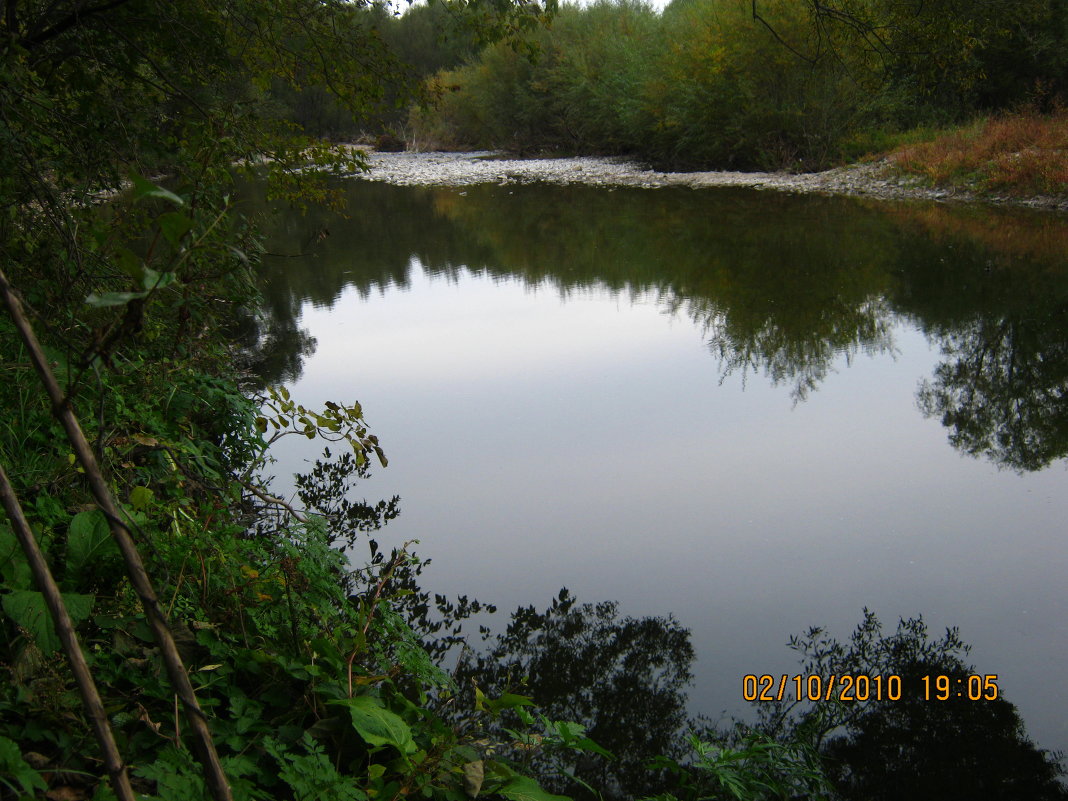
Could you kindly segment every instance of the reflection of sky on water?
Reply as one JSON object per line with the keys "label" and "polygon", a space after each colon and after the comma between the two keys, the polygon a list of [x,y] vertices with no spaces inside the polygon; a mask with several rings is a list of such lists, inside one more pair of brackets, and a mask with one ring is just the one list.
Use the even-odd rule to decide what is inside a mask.
{"label": "reflection of sky on water", "polygon": [[[741,675],[795,671],[785,640],[814,624],[846,637],[868,605],[891,630],[899,616],[924,615],[933,633],[958,624],[980,672],[995,673],[1041,747],[1068,748],[1068,697],[1055,677],[1068,659],[1068,606],[1062,586],[1068,563],[1063,465],[1023,477],[962,456],[947,444],[945,428],[917,411],[914,391],[939,359],[919,333],[899,326],[893,333],[897,354],[843,361],[805,402],[793,406],[788,391],[758,376],[720,378],[715,359],[688,318],[666,315],[653,299],[575,292],[564,302],[557,290],[464,276],[457,282],[427,279],[414,270],[410,289],[374,292],[365,300],[348,290],[330,310],[305,307],[302,323],[320,343],[293,392],[304,405],[359,399],[391,462],[360,489],[370,500],[400,494],[402,515],[387,528],[390,543],[419,537],[419,553],[432,559],[427,588],[498,603],[504,611],[523,603],[543,606],[565,584],[583,601],[619,599],[625,615],[673,614],[692,630],[699,657],[691,699],[699,712],[741,712]],[[318,452],[295,440],[278,445],[283,469]]]}

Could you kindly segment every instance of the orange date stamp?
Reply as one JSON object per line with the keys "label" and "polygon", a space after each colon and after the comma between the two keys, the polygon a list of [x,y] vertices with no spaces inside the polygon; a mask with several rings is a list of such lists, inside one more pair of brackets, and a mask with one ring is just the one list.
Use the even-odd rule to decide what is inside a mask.
{"label": "orange date stamp", "polygon": [[[833,674],[829,676],[795,674],[765,675],[747,674],[742,678],[743,700],[755,702],[803,701],[820,702],[838,701],[842,702],[899,701],[905,696],[901,675]],[[973,674],[968,676],[926,675],[921,677],[916,696],[928,701],[948,701],[952,699],[964,699],[972,701],[995,700],[999,697],[998,674]]]}

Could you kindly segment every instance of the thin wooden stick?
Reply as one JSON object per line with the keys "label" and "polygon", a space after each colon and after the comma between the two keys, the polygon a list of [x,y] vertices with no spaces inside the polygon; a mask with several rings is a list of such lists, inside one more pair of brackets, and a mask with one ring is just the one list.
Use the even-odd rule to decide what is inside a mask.
{"label": "thin wooden stick", "polygon": [[181,701],[190,727],[194,735],[193,743],[204,772],[207,785],[215,801],[232,801],[232,795],[213,742],[206,718],[200,707],[166,619],[128,527],[112,496],[102,472],[67,399],[63,394],[17,296],[4,273],[0,269],[0,293],[13,321],[29,352],[30,358],[51,401],[53,414],[62,425],[77,458],[81,464],[97,504],[104,514],[125,563],[127,574],[139,598],[160,650],[172,687]]}
{"label": "thin wooden stick", "polygon": [[103,704],[75,633],[74,626],[43,554],[24,515],[21,505],[4,469],[0,463],[0,499],[7,514],[14,532],[27,559],[34,579],[43,596],[75,678],[86,711],[90,718],[115,794],[120,801],[137,801],[125,765],[113,736]]}

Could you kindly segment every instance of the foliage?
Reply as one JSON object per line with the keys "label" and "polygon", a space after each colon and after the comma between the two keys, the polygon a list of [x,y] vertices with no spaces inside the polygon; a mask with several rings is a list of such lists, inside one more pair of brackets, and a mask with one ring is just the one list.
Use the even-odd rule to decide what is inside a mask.
{"label": "foliage", "polygon": [[47,785],[38,772],[25,761],[19,750],[17,743],[4,737],[0,737],[0,783],[12,793],[16,799],[27,798],[32,798],[35,791],[46,789]]}
{"label": "foliage", "polygon": [[465,67],[450,66],[430,80],[437,107],[413,114],[414,135],[421,145],[499,147],[521,152],[554,151],[633,154],[675,167],[812,169],[858,154],[858,143],[880,141],[917,126],[961,120],[979,109],[1009,108],[1027,101],[1049,107],[1063,91],[1068,54],[1065,4],[1057,0],[960,2],[901,3],[894,0],[729,0],[676,0],[661,14],[630,0],[603,1],[587,6],[565,6],[550,30],[531,34],[530,47],[538,58],[526,59],[512,47],[487,47]]}
{"label": "foliage", "polygon": [[1047,115],[1024,111],[1015,114],[979,120],[967,126],[945,132],[929,140],[897,149],[889,156],[891,163],[904,172],[919,175],[934,185],[975,187],[993,194],[1005,194],[1023,197],[1061,194],[1068,183],[1068,158],[1065,153],[1068,142],[1068,114],[1062,111]]}
{"label": "foliage", "polygon": [[684,763],[661,757],[653,763],[662,767],[674,777],[676,790],[653,797],[658,801],[702,801],[721,798],[739,801],[761,801],[765,799],[826,798],[830,791],[818,753],[813,747],[801,742],[781,742],[755,731],[743,730],[730,742],[712,743],[694,735],[689,738],[693,756]]}
{"label": "foliage", "polygon": [[[447,724],[433,708],[430,694],[449,695],[450,685],[401,611],[411,592],[390,582],[417,564],[404,547],[354,573],[340,550],[330,546],[340,531],[375,527],[396,513],[396,501],[371,514],[314,489],[318,481],[342,483],[385,455],[354,402],[308,410],[277,389],[249,399],[236,386],[223,325],[256,299],[252,281],[260,250],[253,223],[234,208],[233,171],[254,168],[267,174],[274,190],[305,204],[331,200],[321,174],[360,168],[360,153],[316,144],[279,119],[277,97],[327,87],[349,114],[367,113],[384,99],[397,63],[367,20],[363,4],[292,0],[271,4],[137,1],[94,4],[64,1],[53,3],[8,2],[0,21],[0,245],[5,272],[18,288],[72,407],[84,423],[109,486],[138,542],[237,798],[394,797],[411,793],[456,800],[463,792],[463,766],[483,757],[475,735]],[[159,651],[76,463],[9,323],[2,322],[3,408],[13,410],[0,432],[0,452],[74,621],[121,751],[143,795],[163,799],[205,797],[204,783],[188,750],[188,725],[177,712]],[[107,798],[95,745],[25,559],[5,526],[0,538],[0,794],[29,795],[76,777],[81,789]],[[257,474],[268,462],[270,441],[285,433],[344,443],[351,455],[335,471],[310,478],[309,497],[340,518],[335,528],[270,496]],[[504,31],[544,12],[540,5],[471,6]],[[499,760],[486,760],[497,790],[521,783],[536,800],[542,791]]]}
{"label": "foliage", "polygon": [[[173,628],[238,798],[313,798],[324,793],[361,800],[372,794],[421,792],[427,797],[452,797],[462,788],[462,766],[482,756],[481,735],[447,725],[431,708],[428,692],[450,694],[451,682],[422,651],[420,639],[397,612],[391,574],[411,559],[403,550],[381,566],[352,576],[340,551],[331,548],[321,517],[305,523],[257,507],[255,494],[242,496],[234,484],[224,491],[190,485],[206,477],[193,461],[182,470],[157,478],[131,494],[125,512],[152,548],[147,561],[170,615]],[[99,511],[70,514],[54,502],[40,503],[30,519],[43,536],[95,674],[106,695],[112,727],[143,788],[161,799],[204,797],[203,781],[184,746],[182,721],[174,715],[172,691],[161,675],[160,657],[129,589],[116,569],[117,556]],[[29,589],[25,560],[6,530],[0,540],[5,635],[1,655],[6,675],[0,736],[42,756],[50,767],[94,775],[93,746],[67,682],[39,594]],[[4,770],[25,785],[34,775],[13,762]],[[254,422],[244,430],[246,439],[260,440]],[[511,770],[497,758],[487,763],[498,772]],[[522,781],[519,774],[508,774],[501,787]],[[542,792],[527,779],[535,798]]]}

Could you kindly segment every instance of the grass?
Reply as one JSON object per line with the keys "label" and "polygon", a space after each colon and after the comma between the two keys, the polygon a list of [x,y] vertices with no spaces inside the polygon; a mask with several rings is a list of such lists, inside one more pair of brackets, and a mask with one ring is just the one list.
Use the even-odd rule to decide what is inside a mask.
{"label": "grass", "polygon": [[982,119],[965,126],[942,133],[929,140],[901,146],[889,153],[888,160],[902,171],[922,177],[933,185],[963,187],[985,194],[998,194],[1016,197],[1051,196],[1068,196],[1068,111],[1060,110],[1051,114],[1040,114],[1028,111]]}

